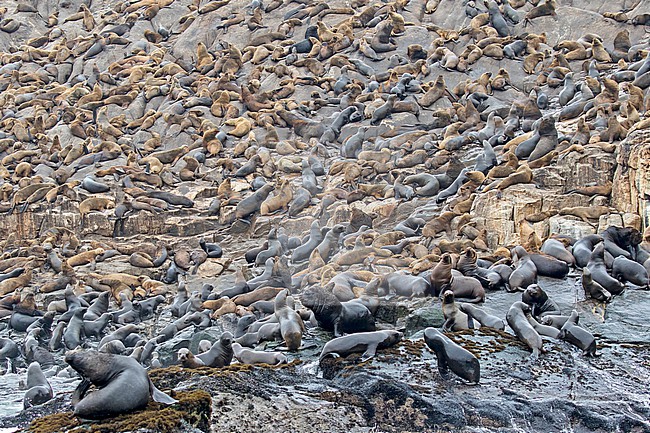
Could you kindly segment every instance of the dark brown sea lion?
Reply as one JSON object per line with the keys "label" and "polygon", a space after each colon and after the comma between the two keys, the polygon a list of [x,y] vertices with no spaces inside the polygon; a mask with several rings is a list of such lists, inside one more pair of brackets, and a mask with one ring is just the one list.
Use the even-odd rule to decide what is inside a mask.
{"label": "dark brown sea lion", "polygon": [[438,362],[438,369],[440,373],[444,378],[448,378],[448,370],[471,383],[476,384],[480,381],[480,365],[478,359],[471,353],[452,341],[434,328],[427,328],[424,332],[424,336],[425,342],[429,348],[435,352]]}
{"label": "dark brown sea lion", "polygon": [[302,304],[313,311],[319,326],[326,330],[334,332],[335,337],[339,337],[345,333],[364,332],[375,331],[375,321],[373,316],[366,306],[357,301],[340,302],[336,296],[324,289],[318,286],[313,286],[301,292],[300,299]]}
{"label": "dark brown sea lion", "polygon": [[[163,393],[152,384],[143,366],[133,358],[125,356],[108,354],[89,350],[73,352],[66,355],[65,361],[84,378],[72,395],[72,403],[75,415],[84,418],[96,419],[109,417],[129,412],[144,407],[148,403],[150,396],[157,402],[168,404],[175,404],[176,400]],[[87,393],[91,385],[98,387],[95,391]]]}
{"label": "dark brown sea lion", "polygon": [[530,306],[532,314],[535,318],[542,317],[546,315],[553,315],[562,314],[557,304],[552,300],[548,296],[540,286],[536,284],[530,284],[522,294],[522,301]]}
{"label": "dark brown sea lion", "polygon": [[605,289],[598,283],[593,280],[590,270],[587,267],[583,268],[583,272],[581,280],[582,286],[585,290],[585,294],[592,298],[602,302],[608,302],[612,299],[612,294]]}
{"label": "dark brown sea lion", "polygon": [[205,365],[210,367],[219,368],[230,365],[233,355],[232,345],[233,337],[230,332],[225,332],[220,336],[219,340],[213,343],[209,351],[200,354],[195,356]]}
{"label": "dark brown sea lion", "polygon": [[574,345],[583,350],[583,356],[596,356],[596,341],[594,336],[589,332],[583,328],[577,325],[578,319],[578,313],[574,310],[560,330],[559,338],[564,340]]}
{"label": "dark brown sea lion", "polygon": [[604,243],[600,241],[594,248],[592,252],[588,263],[586,267],[589,269],[593,280],[599,284],[613,295],[621,294],[625,287],[621,282],[617,280],[608,273],[604,258],[605,248]]}

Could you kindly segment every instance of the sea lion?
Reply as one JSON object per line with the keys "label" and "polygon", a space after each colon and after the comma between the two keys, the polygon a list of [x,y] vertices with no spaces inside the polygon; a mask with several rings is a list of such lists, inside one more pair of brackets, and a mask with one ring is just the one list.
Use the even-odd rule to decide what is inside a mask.
{"label": "sea lion", "polygon": [[533,317],[537,318],[547,315],[551,315],[562,314],[557,304],[551,299],[548,296],[540,286],[536,284],[531,284],[526,288],[522,294],[522,301],[530,306]]}
{"label": "sea lion", "polygon": [[445,321],[442,327],[443,331],[450,332],[474,328],[471,318],[469,318],[467,314],[461,311],[455,301],[454,293],[448,289],[441,295],[442,310]]}
{"label": "sea lion", "polygon": [[275,296],[275,317],[279,323],[282,337],[288,349],[292,351],[300,348],[302,341],[302,335],[305,330],[305,327],[301,317],[292,307],[293,300],[288,301],[288,290],[284,289]]}
{"label": "sea lion", "polygon": [[610,293],[614,295],[620,294],[624,290],[625,286],[619,281],[608,274],[605,262],[605,247],[603,242],[599,242],[594,248],[590,256],[589,261],[586,266],[589,270],[593,280],[599,284]]}
{"label": "sea lion", "polygon": [[42,404],[53,398],[53,391],[51,386],[44,375],[38,362],[31,362],[28,368],[26,384],[27,390],[23,399],[23,409]]}
{"label": "sea lion", "polygon": [[266,184],[252,194],[245,198],[240,202],[237,205],[235,214],[237,219],[242,219],[251,215],[260,210],[261,205],[275,187],[271,184]]}
{"label": "sea lion", "polygon": [[545,336],[557,339],[559,336],[560,332],[557,328],[550,326],[544,325],[540,323],[534,318],[530,312],[526,312],[525,315],[527,319],[530,324],[540,336]]}
{"label": "sea lion", "polygon": [[457,271],[453,271],[450,285],[448,289],[452,292],[456,298],[465,302],[474,303],[480,303],[485,301],[485,290],[479,281],[472,277],[465,277]]}
{"label": "sea lion", "polygon": [[480,308],[468,303],[459,303],[458,306],[459,310],[466,314],[468,316],[480,323],[481,326],[487,327],[499,330],[505,330],[505,323],[504,319],[491,315],[486,312]]}
{"label": "sea lion", "polygon": [[416,296],[420,297],[425,295],[430,292],[430,288],[429,281],[419,276],[415,276],[401,271],[382,276],[379,289],[387,294],[394,293],[400,296],[406,296],[411,297]]}
{"label": "sea lion", "polygon": [[509,280],[509,291],[513,292],[518,290],[521,291],[525,290],[529,285],[534,284],[537,280],[537,270],[534,263],[524,248],[520,246],[518,246],[513,249],[513,254],[516,254],[517,258],[516,267],[511,274]]}
{"label": "sea lion", "polygon": [[353,353],[362,353],[361,361],[364,362],[374,357],[377,349],[381,349],[389,347],[399,342],[403,336],[402,332],[391,330],[357,333],[335,338],[325,344],[320,355],[319,360],[321,362],[328,356],[338,357],[342,356],[346,357]]}
{"label": "sea lion", "polygon": [[535,265],[537,271],[537,275],[540,276],[562,279],[569,273],[569,265],[565,262],[554,257],[544,254],[529,254],[530,259]]}
{"label": "sea lion", "polygon": [[452,268],[452,259],[450,253],[444,253],[441,257],[439,262],[435,265],[430,275],[430,285],[433,296],[440,296],[440,294],[451,286],[452,274],[451,272]]}
{"label": "sea lion", "polygon": [[644,288],[648,288],[648,272],[643,265],[632,260],[626,258],[622,256],[619,256],[614,259],[612,269],[612,276],[619,280],[623,280]]}
{"label": "sea lion", "polygon": [[621,256],[621,255],[627,258],[631,258],[631,255],[628,249],[633,246],[641,243],[642,237],[638,230],[627,227],[623,228],[614,226],[610,226],[604,231],[600,233],[604,241],[606,250],[614,257]]}
{"label": "sea lion", "polygon": [[[133,411],[145,407],[151,396],[154,401],[166,404],[173,404],[177,401],[157,389],[150,380],[144,367],[135,359],[127,356],[108,354],[90,350],[72,352],[66,355],[65,360],[70,366],[82,376],[82,380],[71,396],[75,415],[83,418],[94,419],[99,419],[113,416]],[[91,385],[98,389],[88,394],[87,393]]]}
{"label": "sea lion", "polygon": [[193,368],[193,369],[205,366],[204,362],[199,358],[194,355],[189,349],[185,348],[180,348],[177,353],[177,358],[178,360],[184,368]]}
{"label": "sea lion", "polygon": [[577,325],[578,319],[578,313],[574,310],[560,330],[558,338],[568,342],[583,350],[583,356],[596,356],[596,349],[597,349],[595,337],[589,332],[583,328]]}
{"label": "sea lion", "polygon": [[255,351],[247,348],[243,348],[240,344],[235,342],[232,345],[235,358],[244,364],[264,364],[273,365],[286,364],[288,361],[286,355],[280,352],[275,352]]}
{"label": "sea lion", "polygon": [[86,308],[76,308],[74,312],[73,316],[70,320],[63,335],[64,345],[70,350],[74,349],[81,345],[84,339],[84,327],[83,316],[86,312]]}
{"label": "sea lion", "polygon": [[466,248],[465,253],[460,256],[456,268],[466,276],[473,277],[480,281],[484,288],[495,289],[501,285],[501,275],[493,270],[478,267],[477,262],[478,258],[476,252],[473,248]]}
{"label": "sea lion", "polygon": [[567,250],[563,243],[555,239],[549,238],[543,242],[540,252],[556,258],[565,262],[570,266],[575,265],[575,258],[572,253]]}
{"label": "sea lion", "polygon": [[480,379],[480,364],[477,358],[471,353],[452,341],[434,328],[425,328],[424,335],[424,340],[428,347],[435,352],[437,359],[439,372],[443,378],[448,378],[448,371],[450,370],[463,379],[474,384],[478,384]]}
{"label": "sea lion", "polygon": [[585,267],[582,274],[581,283],[585,291],[585,295],[602,302],[609,302],[612,298],[612,294],[605,289],[598,283],[593,280],[590,270],[586,267]]}
{"label": "sea lion", "polygon": [[233,355],[232,345],[233,337],[230,332],[223,332],[220,337],[219,340],[213,343],[209,351],[200,354],[195,356],[206,366],[217,368],[221,368],[230,365]]}
{"label": "sea lion", "polygon": [[508,311],[506,317],[507,323],[513,330],[519,339],[519,340],[523,342],[532,350],[531,361],[536,361],[541,353],[543,343],[541,337],[528,321],[524,313],[531,311],[530,307],[526,304],[520,301],[513,304]]}
{"label": "sea lion", "polygon": [[336,296],[319,286],[313,286],[306,289],[301,293],[300,298],[301,303],[306,307],[312,310],[320,327],[329,331],[333,331],[336,338],[346,333],[363,332],[375,331],[375,320],[368,308],[364,305],[356,300],[344,302],[340,302]]}
{"label": "sea lion", "polygon": [[541,323],[545,325],[552,326],[557,329],[560,330],[562,327],[571,316],[555,315],[548,315],[541,318]]}
{"label": "sea lion", "polygon": [[577,267],[582,268],[586,267],[590,259],[590,257],[595,245],[604,239],[599,235],[593,234],[592,235],[588,235],[582,238],[575,243],[572,248],[572,253],[575,258]]}

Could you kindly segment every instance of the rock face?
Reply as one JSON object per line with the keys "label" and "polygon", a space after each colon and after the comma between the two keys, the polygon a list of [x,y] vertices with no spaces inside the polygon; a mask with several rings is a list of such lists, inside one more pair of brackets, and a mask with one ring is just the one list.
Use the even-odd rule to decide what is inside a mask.
{"label": "rock face", "polygon": [[617,159],[617,165],[614,177],[614,187],[612,193],[612,201],[614,206],[624,212],[641,215],[644,228],[650,227],[650,207],[647,202],[650,198],[650,145],[650,130],[638,130],[631,133],[626,139],[621,142]]}

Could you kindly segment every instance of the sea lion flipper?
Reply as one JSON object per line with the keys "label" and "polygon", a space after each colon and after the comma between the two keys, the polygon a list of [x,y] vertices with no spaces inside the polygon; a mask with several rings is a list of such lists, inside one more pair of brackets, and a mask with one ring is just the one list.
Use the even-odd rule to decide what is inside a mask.
{"label": "sea lion flipper", "polygon": [[364,362],[369,360],[375,356],[377,348],[377,344],[370,344],[367,349],[362,355],[361,357],[361,361]]}
{"label": "sea lion flipper", "polygon": [[74,406],[81,400],[82,400],[88,390],[92,384],[90,380],[84,377],[82,380],[74,391],[71,397],[72,405]]}
{"label": "sea lion flipper", "polygon": [[178,402],[178,401],[165,393],[156,388],[154,384],[149,379],[149,387],[151,396],[154,401],[159,403],[170,404],[174,404]]}

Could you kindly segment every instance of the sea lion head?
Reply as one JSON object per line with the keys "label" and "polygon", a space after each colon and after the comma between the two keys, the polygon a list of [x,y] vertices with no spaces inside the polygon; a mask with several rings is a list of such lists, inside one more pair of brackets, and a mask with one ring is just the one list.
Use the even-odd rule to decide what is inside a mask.
{"label": "sea lion head", "polygon": [[182,348],[178,350],[177,355],[178,360],[181,364],[185,364],[188,360],[190,360],[195,357],[194,356],[187,348]]}
{"label": "sea lion head", "polygon": [[76,350],[67,353],[64,359],[69,365],[83,377],[89,379],[93,384],[98,384],[108,380],[112,377],[113,373],[112,363],[113,355],[92,350]]}
{"label": "sea lion head", "polygon": [[328,291],[317,285],[307,288],[300,296],[300,300],[303,305],[313,311],[318,318],[322,316],[335,320],[339,315],[342,309],[341,303],[331,291]]}
{"label": "sea lion head", "polygon": [[465,252],[465,256],[472,261],[475,261],[477,256],[476,252],[473,248],[469,247],[470,248],[467,248]]}
{"label": "sea lion head", "polygon": [[528,286],[522,294],[522,301],[526,304],[531,305],[538,304],[542,304],[548,300],[548,296],[542,289],[538,284],[532,284]]}
{"label": "sea lion head", "polygon": [[233,339],[233,335],[230,332],[226,331],[221,335],[220,340],[221,345],[226,348],[231,347]]}
{"label": "sea lion head", "polygon": [[448,290],[444,292],[441,299],[443,304],[453,304],[455,300],[455,298],[454,293],[450,290]]}
{"label": "sea lion head", "polygon": [[446,265],[451,265],[452,261],[451,255],[448,253],[444,253],[441,257],[441,258],[440,262]]}

